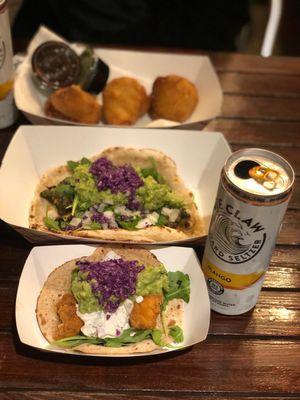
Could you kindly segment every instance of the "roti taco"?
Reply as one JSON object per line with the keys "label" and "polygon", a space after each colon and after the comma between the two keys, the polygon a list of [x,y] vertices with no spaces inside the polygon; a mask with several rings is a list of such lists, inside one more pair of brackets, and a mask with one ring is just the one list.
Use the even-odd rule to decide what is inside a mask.
{"label": "roti taco", "polygon": [[106,246],[97,248],[91,256],[69,261],[54,270],[48,277],[41,291],[37,301],[36,312],[38,323],[42,333],[50,344],[77,351],[90,354],[128,354],[144,352],[150,352],[163,346],[183,342],[183,324],[184,302],[189,302],[190,292],[190,283],[189,276],[180,271],[174,272],[168,272],[163,264],[150,252],[144,249],[136,249],[117,246],[111,248]]}
{"label": "roti taco", "polygon": [[50,170],[43,175],[38,186],[31,206],[29,221],[30,227],[42,231],[50,231],[63,235],[85,237],[111,241],[154,242],[163,242],[188,239],[202,236],[202,223],[191,192],[186,188],[183,181],[178,175],[174,161],[161,152],[150,149],[138,149],[119,147],[105,149],[102,153],[90,158],[83,158],[79,161],[68,161],[67,165],[61,166]]}

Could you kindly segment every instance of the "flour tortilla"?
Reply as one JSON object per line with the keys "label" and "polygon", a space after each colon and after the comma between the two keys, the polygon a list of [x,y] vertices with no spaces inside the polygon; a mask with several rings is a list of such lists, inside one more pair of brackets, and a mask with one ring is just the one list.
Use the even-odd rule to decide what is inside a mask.
{"label": "flour tortilla", "polygon": [[[116,165],[130,164],[135,167],[149,167],[149,158],[154,158],[156,163],[158,172],[163,175],[166,181],[176,195],[184,201],[187,210],[191,217],[191,227],[185,230],[174,229],[169,227],[152,226],[134,231],[130,231],[123,229],[87,230],[65,231],[60,231],[58,235],[68,236],[72,236],[98,239],[102,241],[109,241],[142,243],[165,242],[184,240],[201,237],[204,233],[202,223],[196,206],[193,199],[193,194],[185,187],[184,183],[177,173],[175,162],[170,158],[161,152],[153,149],[138,149],[119,147],[115,147],[106,149],[101,153],[91,158],[92,161],[101,157],[106,157]],[[49,170],[43,175],[37,187],[34,198],[30,209],[29,224],[30,228],[48,232],[50,231],[44,224],[43,220],[48,210],[49,216],[57,217],[57,213],[54,206],[40,196],[41,192],[49,187],[54,186],[70,175],[67,166],[61,166],[56,168]]]}
{"label": "flour tortilla", "polygon": [[[54,341],[55,332],[60,322],[56,308],[58,302],[64,294],[71,292],[71,272],[76,266],[76,262],[80,259],[75,259],[65,263],[54,270],[48,277],[41,291],[37,302],[36,313],[39,326],[41,331],[44,336],[50,343]],[[97,248],[91,256],[81,258],[91,261],[99,261],[103,259],[109,251],[113,251],[121,257],[128,260],[138,260],[141,264],[154,266],[161,264],[157,258],[150,252],[141,248],[131,248],[120,245],[112,247],[105,246]],[[118,348],[113,348],[90,344],[83,344],[71,349],[84,353],[104,355],[109,354],[116,355],[149,352],[159,348],[152,340],[148,339],[141,342]],[[179,299],[171,300],[163,314],[163,318],[158,317],[157,322],[157,328],[163,329],[175,324],[183,328],[183,301]],[[173,339],[166,335],[162,338],[168,343]]]}

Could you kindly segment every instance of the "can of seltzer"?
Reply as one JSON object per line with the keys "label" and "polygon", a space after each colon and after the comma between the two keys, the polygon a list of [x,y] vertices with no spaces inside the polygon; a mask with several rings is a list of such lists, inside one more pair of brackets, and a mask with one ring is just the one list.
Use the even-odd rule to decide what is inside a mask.
{"label": "can of seltzer", "polygon": [[17,112],[14,101],[13,90],[13,54],[11,36],[9,18],[7,4],[6,0],[0,0],[0,128],[4,128],[13,124],[17,116]]}
{"label": "can of seltzer", "polygon": [[235,152],[227,160],[222,170],[219,187],[205,248],[203,260],[203,268],[208,288],[212,310],[228,315],[236,315],[244,313],[253,308],[257,302],[258,298],[282,222],[292,191],[294,180],[294,172],[290,164],[277,154],[261,149],[250,148]]}

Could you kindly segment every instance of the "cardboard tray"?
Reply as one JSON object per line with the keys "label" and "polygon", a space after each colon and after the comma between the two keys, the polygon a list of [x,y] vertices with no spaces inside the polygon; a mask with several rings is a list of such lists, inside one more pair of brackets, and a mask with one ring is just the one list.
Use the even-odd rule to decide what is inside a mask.
{"label": "cardboard tray", "polygon": [[[118,146],[141,148],[153,148],[163,152],[174,160],[177,166],[178,173],[184,181],[186,186],[194,193],[196,203],[204,225],[204,237],[207,233],[218,185],[221,170],[226,159],[230,154],[230,149],[228,144],[221,133],[177,130],[160,130],[109,128],[58,126],[21,126],[15,134],[4,157],[0,172],[0,217],[33,243],[45,243],[62,242],[63,238],[59,234],[40,232],[29,228],[29,211],[36,187],[42,174],[50,168],[66,164],[67,160],[78,160],[84,156],[89,157],[94,155],[109,147]],[[65,239],[80,242],[101,242],[96,239],[65,237]],[[164,244],[182,244],[188,241],[164,242]],[[198,237],[192,242],[202,238]],[[158,242],[152,244],[162,244]]]}
{"label": "cardboard tray", "polygon": [[[127,76],[135,78],[144,85],[147,93],[151,93],[153,81],[158,77],[174,74],[187,78],[196,85],[199,97],[199,102],[191,117],[182,124],[172,121],[163,119],[151,120],[148,114],[139,119],[133,127],[147,127],[158,128],[184,125],[209,120],[216,117],[220,112],[223,99],[221,87],[216,73],[208,57],[197,55],[187,55],[132,51],[126,51],[96,48],[95,51],[96,55],[109,65],[110,69],[109,81],[115,78]],[[46,117],[44,113],[44,105],[48,97],[38,89],[32,79],[31,57],[35,49],[43,42],[50,40],[67,41],[42,26],[33,38],[29,45],[27,55],[17,70],[14,88],[15,101],[17,106],[33,124],[63,124],[83,125],[78,123],[71,123],[57,119]],[[79,54],[85,49],[83,45],[74,44],[70,46]],[[97,97],[102,105],[102,93]],[[111,126],[100,123],[96,126],[106,127]]]}
{"label": "cardboard tray", "polygon": [[[20,278],[15,307],[17,329],[21,342],[27,345],[32,346],[41,350],[65,354],[67,353],[80,356],[96,356],[100,357],[99,355],[88,355],[70,350],[65,350],[54,346],[50,346],[47,340],[43,336],[39,328],[35,311],[38,296],[48,276],[55,268],[72,259],[90,255],[96,248],[92,246],[80,245],[61,245],[59,246],[50,246],[36,247],[32,249],[26,261]],[[210,313],[209,299],[205,280],[199,262],[193,249],[180,247],[164,248],[151,250],[164,265],[168,271],[182,271],[190,276],[190,301],[188,304],[184,303],[184,342],[174,348],[163,348],[147,353],[140,353],[129,355],[105,355],[101,357],[127,357],[148,356],[170,352],[188,347],[205,340],[209,329]]]}

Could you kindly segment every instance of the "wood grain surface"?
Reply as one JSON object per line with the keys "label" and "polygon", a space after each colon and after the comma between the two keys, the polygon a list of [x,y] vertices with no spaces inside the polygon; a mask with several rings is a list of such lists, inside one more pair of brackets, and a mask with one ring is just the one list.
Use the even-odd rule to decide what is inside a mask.
{"label": "wood grain surface", "polygon": [[[0,224],[0,400],[12,400],[97,399],[150,400],[199,398],[203,400],[244,400],[291,399],[300,398],[300,179],[300,58],[271,57],[266,59],[250,55],[211,53],[210,57],[216,69],[224,92],[224,101],[221,115],[206,125],[205,130],[222,132],[234,150],[249,147],[262,147],[282,155],[293,165],[296,175],[295,188],[277,242],[258,302],[255,308],[244,315],[228,317],[212,312],[209,334],[206,341],[187,350],[157,357],[133,359],[112,359],[79,357],[41,352],[20,343],[16,330],[14,316],[15,297],[22,268],[32,246],[2,221]],[[17,126],[29,122],[21,115],[16,125],[0,132],[0,162]],[[203,125],[193,124],[185,128],[199,130]],[[203,245],[196,249],[198,255],[203,254]]]}

